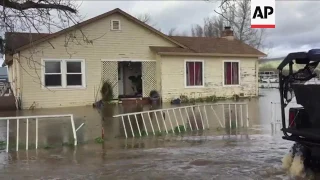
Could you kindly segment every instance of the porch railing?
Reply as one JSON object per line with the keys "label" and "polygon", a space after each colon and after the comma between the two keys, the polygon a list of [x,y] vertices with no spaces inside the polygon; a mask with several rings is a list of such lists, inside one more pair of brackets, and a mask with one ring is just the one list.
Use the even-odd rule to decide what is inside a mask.
{"label": "porch railing", "polygon": [[36,133],[35,138],[36,136],[35,143],[35,148],[38,149],[38,128],[39,130],[38,124],[39,120],[46,120],[43,118],[58,118],[69,117],[71,123],[74,141],[74,146],[77,146],[77,137],[76,133],[84,124],[83,122],[76,130],[75,126],[73,114],[63,114],[61,115],[48,115],[30,116],[26,116],[6,117],[0,117],[0,121],[5,121],[7,122],[7,126],[6,143],[6,152],[10,151],[9,150],[9,143],[10,121],[12,120],[16,120],[16,151],[20,150],[19,149],[19,120],[21,120],[25,119],[26,121],[26,150],[28,150],[29,146],[29,120],[31,119],[35,119],[36,123],[35,124],[35,129]]}
{"label": "porch railing", "polygon": [[[133,129],[133,121],[137,126],[138,131],[140,138],[142,135],[142,131],[139,125],[137,116],[141,117],[142,122],[145,134],[147,136],[151,133],[156,136],[156,128],[161,133],[163,130],[167,135],[171,130],[174,134],[176,130],[179,133],[183,132],[182,127],[186,131],[189,127],[191,131],[197,130],[209,128],[210,121],[216,120],[221,128],[226,128],[226,124],[227,120],[230,128],[231,128],[233,119],[232,114],[234,115],[235,128],[238,128],[238,119],[241,127],[249,127],[248,104],[244,103],[216,103],[214,104],[195,105],[187,106],[181,106],[172,108],[151,110],[150,111],[136,112],[131,113],[119,114],[112,117],[117,118],[121,118],[122,123],[124,131],[125,136],[127,139],[131,130],[132,137],[135,137],[135,133]],[[220,106],[222,110],[222,118],[218,116],[218,112],[213,108],[218,106]],[[201,127],[199,129],[198,123],[196,119],[195,111],[198,111],[200,118],[200,123]],[[164,116],[167,114],[169,122],[168,127]],[[212,113],[214,118],[208,118],[208,113]],[[127,131],[126,120],[128,121],[130,129]],[[150,124],[150,128],[148,129],[146,125],[147,119]],[[165,130],[160,129],[160,122],[163,126]],[[185,123],[183,113],[186,117],[187,123]],[[192,127],[192,123],[194,123],[196,127]],[[151,118],[151,115],[154,115],[154,119]],[[160,113],[160,117],[159,118],[157,114]],[[228,117],[226,119],[226,112]],[[193,118],[194,122],[190,119]],[[149,132],[149,130],[150,129],[153,131]],[[189,124],[188,128],[186,124]],[[176,128],[173,127],[176,125]]]}

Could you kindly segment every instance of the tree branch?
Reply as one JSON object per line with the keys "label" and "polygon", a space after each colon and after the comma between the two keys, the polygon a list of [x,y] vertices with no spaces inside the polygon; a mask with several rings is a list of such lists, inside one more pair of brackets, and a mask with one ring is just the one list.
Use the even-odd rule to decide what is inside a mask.
{"label": "tree branch", "polygon": [[29,9],[55,9],[59,10],[68,11],[72,13],[77,13],[77,10],[68,6],[59,4],[51,3],[45,4],[40,2],[43,2],[41,1],[35,2],[31,1],[27,1],[23,3],[20,3],[8,0],[0,0],[0,6],[6,7],[14,9],[21,11]]}

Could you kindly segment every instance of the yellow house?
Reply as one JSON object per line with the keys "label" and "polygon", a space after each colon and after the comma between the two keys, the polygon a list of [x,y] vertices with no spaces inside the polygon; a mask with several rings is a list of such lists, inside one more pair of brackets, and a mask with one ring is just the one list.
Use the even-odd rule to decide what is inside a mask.
{"label": "yellow house", "polygon": [[[99,92],[102,82],[108,80],[113,84],[114,100],[123,97],[148,97],[151,90],[157,90],[160,94],[164,103],[182,95],[191,97],[206,96],[231,96],[235,94],[243,96],[256,96],[258,92],[258,59],[266,54],[234,39],[231,28],[226,28],[221,38],[167,36],[123,11],[118,8],[71,27],[52,34],[20,33],[6,33],[6,52],[4,65],[8,66],[8,73],[14,95],[23,110],[32,106],[36,108],[47,108],[90,105],[99,98]],[[140,89],[132,83],[129,77],[137,77],[143,80]]]}

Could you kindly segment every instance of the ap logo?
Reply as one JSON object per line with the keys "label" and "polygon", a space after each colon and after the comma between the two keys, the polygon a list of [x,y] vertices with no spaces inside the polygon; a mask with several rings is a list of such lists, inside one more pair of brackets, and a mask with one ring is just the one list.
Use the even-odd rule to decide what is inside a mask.
{"label": "ap logo", "polygon": [[275,28],[275,0],[251,0],[251,28]]}

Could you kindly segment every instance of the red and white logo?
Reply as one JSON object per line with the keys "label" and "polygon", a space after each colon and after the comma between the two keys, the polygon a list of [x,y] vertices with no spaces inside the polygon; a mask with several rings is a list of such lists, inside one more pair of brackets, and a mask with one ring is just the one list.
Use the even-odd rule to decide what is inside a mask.
{"label": "red and white logo", "polygon": [[251,0],[251,28],[275,28],[275,0]]}

